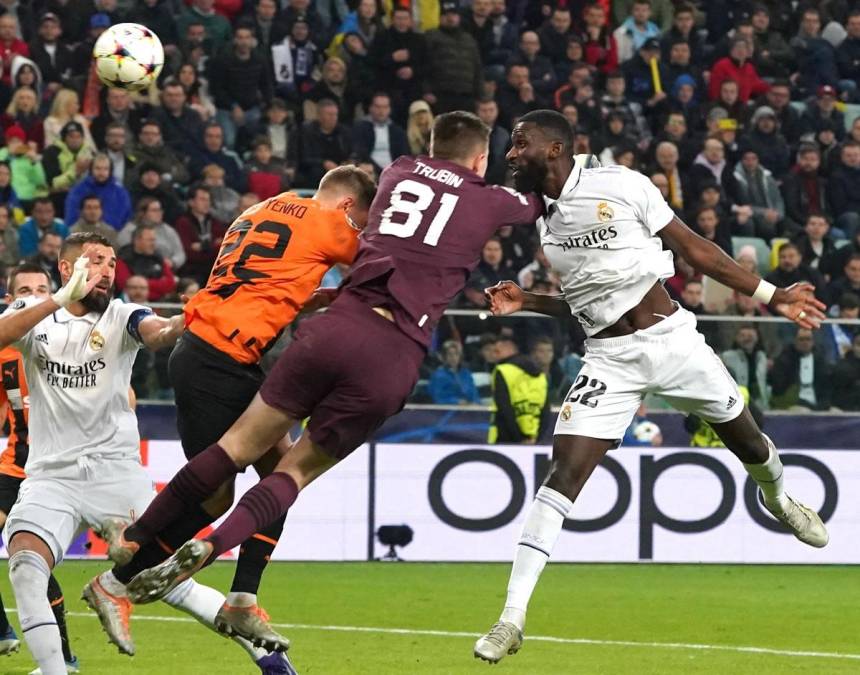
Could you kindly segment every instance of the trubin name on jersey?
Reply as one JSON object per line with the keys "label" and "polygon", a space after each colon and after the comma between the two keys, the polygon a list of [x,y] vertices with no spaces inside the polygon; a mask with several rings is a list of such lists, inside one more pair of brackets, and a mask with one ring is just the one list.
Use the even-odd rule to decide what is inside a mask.
{"label": "trubin name on jersey", "polygon": [[549,244],[559,246],[565,251],[576,248],[605,246],[605,242],[618,236],[617,228],[613,224],[588,233],[583,235],[569,236],[566,241]]}
{"label": "trubin name on jersey", "polygon": [[82,364],[71,364],[53,361],[41,355],[38,359],[39,368],[45,373],[47,383],[52,386],[65,389],[72,388],[84,388],[97,386],[97,373],[107,367],[104,358],[98,358]]}
{"label": "trubin name on jersey", "polygon": [[413,172],[423,177],[440,182],[444,184],[458,188],[462,186],[464,179],[453,172],[445,169],[437,169],[416,160]]}

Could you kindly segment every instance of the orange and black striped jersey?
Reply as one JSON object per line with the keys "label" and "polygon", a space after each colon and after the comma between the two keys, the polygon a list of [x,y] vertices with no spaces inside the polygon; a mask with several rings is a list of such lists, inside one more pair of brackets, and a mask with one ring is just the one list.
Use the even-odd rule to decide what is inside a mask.
{"label": "orange and black striped jersey", "polygon": [[28,389],[24,373],[24,365],[20,352],[10,347],[0,350],[0,374],[2,374],[2,389],[0,389],[0,406],[6,406],[9,433],[7,446],[0,457],[0,473],[21,479],[25,478],[24,468],[28,459],[29,445],[28,420],[29,412]]}
{"label": "orange and black striped jersey", "polygon": [[257,363],[318,287],[327,270],[336,263],[351,264],[358,250],[358,232],[350,223],[344,211],[323,208],[317,200],[300,197],[292,193],[282,193],[244,211],[229,228],[206,286],[185,305],[185,327],[203,340],[242,363]]}

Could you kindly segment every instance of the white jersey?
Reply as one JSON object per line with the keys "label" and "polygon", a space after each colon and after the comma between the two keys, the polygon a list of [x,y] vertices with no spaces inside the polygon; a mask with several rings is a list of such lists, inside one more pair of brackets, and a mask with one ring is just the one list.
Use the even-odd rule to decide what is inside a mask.
{"label": "white jersey", "polygon": [[[135,458],[139,456],[139,436],[136,417],[129,404],[128,393],[133,363],[140,345],[137,327],[140,320],[153,313],[149,308],[115,299],[101,315],[94,312],[78,317],[61,308],[44,319],[13,345],[22,352],[30,394],[30,449],[26,469],[28,476],[37,475],[47,469],[72,465],[83,457]],[[33,297],[17,300],[7,309],[5,315],[42,302]]]}
{"label": "white jersey", "polygon": [[591,336],[612,325],[640,302],[654,283],[674,275],[673,257],[655,234],[672,220],[674,213],[657,189],[646,176],[622,166],[586,169],[575,165],[557,201],[546,198],[547,215],[538,221],[542,248],[553,268],[561,276],[562,290],[574,316],[580,321],[587,335]]}

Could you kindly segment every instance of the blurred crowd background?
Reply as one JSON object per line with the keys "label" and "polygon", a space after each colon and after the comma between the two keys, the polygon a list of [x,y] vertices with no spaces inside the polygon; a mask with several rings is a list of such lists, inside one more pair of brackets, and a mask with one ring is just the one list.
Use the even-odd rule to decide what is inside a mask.
{"label": "blurred crowd background", "polygon": [[[98,230],[114,241],[118,252],[117,291],[130,301],[168,304],[204,285],[226,229],[241,209],[287,189],[310,195],[326,169],[351,162],[376,175],[399,156],[426,154],[434,115],[457,109],[473,110],[492,128],[488,182],[507,184],[509,132],[518,117],[538,107],[560,110],[575,131],[577,153],[594,153],[603,164],[622,164],[648,174],[680,217],[734,258],[779,286],[810,280],[833,318],[858,319],[860,295],[860,1],[781,2],[637,0],[544,2],[532,0],[0,0],[0,263],[7,269],[26,259],[46,267],[56,284],[58,247],[70,231]],[[539,249],[533,226],[506,228],[485,244],[480,264],[454,309],[443,321],[414,401],[439,404],[487,403],[497,363],[514,361],[547,377],[549,401],[559,403],[580,370],[583,335],[575,325],[547,319],[486,320],[483,288],[508,278],[533,291],[557,293],[560,285]],[[777,322],[762,322],[767,307],[709,281],[680,259],[667,287],[680,304],[701,316],[700,329],[760,409],[860,410],[860,338],[857,323],[831,324],[814,334]],[[100,85],[90,57],[95,40],[109,25],[125,21],[145,24],[165,45],[166,64],[156,86],[138,94]],[[170,398],[165,354],[141,354],[134,383],[140,398]],[[346,270],[333,268],[325,285],[336,285]]]}

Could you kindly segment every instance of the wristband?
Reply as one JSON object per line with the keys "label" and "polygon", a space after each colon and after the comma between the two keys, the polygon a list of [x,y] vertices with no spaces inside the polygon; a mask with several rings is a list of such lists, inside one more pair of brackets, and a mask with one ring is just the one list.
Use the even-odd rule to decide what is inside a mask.
{"label": "wristband", "polygon": [[769,304],[776,291],[776,286],[762,279],[759,283],[758,286],[752,296],[752,298],[764,304]]}

